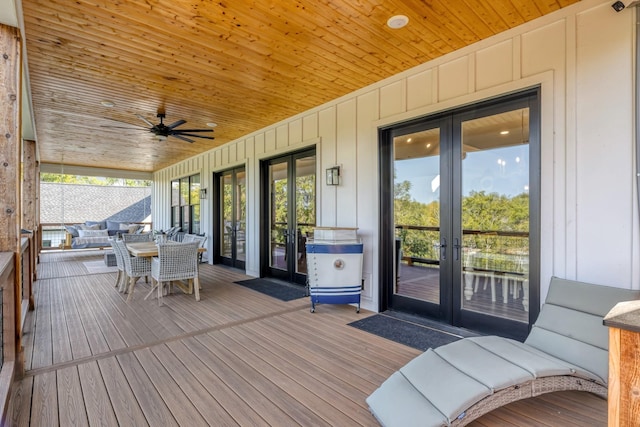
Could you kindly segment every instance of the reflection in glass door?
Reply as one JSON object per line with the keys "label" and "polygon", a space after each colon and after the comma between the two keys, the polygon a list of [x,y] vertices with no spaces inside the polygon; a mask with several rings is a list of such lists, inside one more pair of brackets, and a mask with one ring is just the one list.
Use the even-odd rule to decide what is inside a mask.
{"label": "reflection in glass door", "polygon": [[263,263],[265,275],[270,276],[297,283],[304,284],[306,280],[306,240],[311,235],[316,219],[316,162],[315,149],[267,161],[264,166],[264,177],[263,182],[269,187],[263,192],[267,198],[264,203],[269,222],[265,231],[267,246],[263,251],[266,259]]}
{"label": "reflection in glass door", "polygon": [[440,233],[440,193],[440,170],[441,158],[440,153],[441,121],[436,121],[425,124],[415,131],[412,127],[404,130],[393,137],[394,167],[394,206],[396,278],[394,293],[395,297],[406,297],[414,300],[413,308],[423,302],[423,310],[437,312],[441,301],[440,285],[441,281],[440,261],[441,253],[446,247]]}
{"label": "reflection in glass door", "polygon": [[246,257],[246,173],[243,167],[223,172],[218,177],[218,203],[219,209],[218,234],[219,238],[218,242],[220,259],[221,263],[237,268],[244,269]]}
{"label": "reflection in glass door", "polygon": [[461,116],[458,128],[461,133],[462,152],[461,181],[462,235],[462,272],[460,303],[461,310],[469,311],[527,323],[529,319],[529,280],[530,178],[529,111],[527,107],[467,120]]}

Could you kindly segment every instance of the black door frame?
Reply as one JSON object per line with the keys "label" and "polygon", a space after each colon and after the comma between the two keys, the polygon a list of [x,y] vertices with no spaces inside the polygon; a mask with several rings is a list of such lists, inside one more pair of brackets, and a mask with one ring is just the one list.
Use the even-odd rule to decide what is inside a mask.
{"label": "black door frame", "polygon": [[[238,171],[244,171],[246,177],[246,167],[243,165],[221,171],[213,174],[213,198],[214,202],[213,217],[213,221],[214,229],[218,231],[213,235],[218,237],[214,239],[213,245],[214,255],[214,262],[243,270],[246,268],[246,262],[242,260],[237,260],[237,243],[235,237],[232,240],[232,258],[222,256],[222,250],[220,238],[224,234],[221,232],[224,220],[220,211],[222,205],[220,201],[223,196],[221,181],[226,173],[231,173],[232,177],[233,197],[237,196],[236,192],[237,174]],[[233,208],[235,211],[235,203]]]}
{"label": "black door frame", "polygon": [[[380,250],[379,267],[379,312],[390,308],[427,316],[458,326],[463,326],[480,331],[521,339],[527,335],[539,312],[540,298],[540,176],[541,171],[540,156],[540,87],[535,87],[513,94],[484,101],[471,105],[379,129],[378,133],[379,141],[380,210],[381,216],[379,239]],[[393,136],[409,133],[414,130],[428,128],[430,123],[436,123],[449,117],[451,121],[450,130],[441,128],[441,142],[448,138],[452,141],[460,141],[460,128],[455,125],[469,119],[485,116],[508,110],[524,103],[529,107],[530,150],[529,179],[530,185],[529,286],[529,324],[453,308],[454,301],[460,301],[462,288],[458,278],[454,280],[454,273],[462,268],[460,259],[454,260],[453,244],[456,236],[461,243],[462,231],[461,218],[454,218],[453,214],[441,216],[441,233],[448,240],[444,254],[450,260],[448,268],[441,269],[441,296],[439,305],[394,295],[393,291],[396,277],[394,258],[395,239],[393,206],[394,176]],[[461,211],[460,201],[461,177],[460,164],[452,160],[462,156],[460,144],[452,143],[449,148],[441,149],[441,168],[451,168],[450,179],[441,179],[441,211],[452,212]]]}
{"label": "black door frame", "polygon": [[[291,209],[293,208],[295,213],[295,160],[302,157],[316,156],[317,154],[315,146],[298,151],[290,152],[260,161],[260,213],[260,277],[273,277],[302,285],[306,284],[307,275],[296,272],[296,256],[290,256],[287,261],[287,271],[275,269],[270,267],[270,262],[271,250],[270,246],[271,240],[269,235],[270,225],[269,199],[270,193],[269,165],[284,161],[288,162],[287,171],[289,184],[288,195],[289,217],[288,222],[291,218]],[[289,238],[288,247],[288,251],[295,255],[295,251],[296,239]],[[291,230],[291,223],[289,227]]]}

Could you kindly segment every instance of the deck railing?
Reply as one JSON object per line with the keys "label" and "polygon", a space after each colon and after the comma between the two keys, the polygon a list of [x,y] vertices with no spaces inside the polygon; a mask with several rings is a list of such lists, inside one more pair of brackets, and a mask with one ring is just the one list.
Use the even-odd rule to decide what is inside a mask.
{"label": "deck railing", "polygon": [[15,258],[14,253],[6,252],[0,252],[0,286],[1,292],[0,317],[2,320],[2,336],[0,342],[0,353],[2,356],[2,364],[0,368],[0,424],[5,426],[6,414],[9,400],[11,393],[11,388],[16,372],[16,314],[15,309],[16,305],[15,296],[15,290],[18,285],[18,277],[15,270]]}
{"label": "deck railing", "polygon": [[[484,230],[463,230],[458,255],[463,258],[464,267],[479,270],[484,270],[500,272],[511,272],[518,273],[522,272],[522,257],[528,257],[529,245],[529,233],[516,231]],[[401,252],[401,260],[410,264],[417,263],[431,265],[439,265],[441,248],[440,231],[439,227],[396,225],[396,236],[398,248]],[[454,242],[447,242],[448,245]]]}

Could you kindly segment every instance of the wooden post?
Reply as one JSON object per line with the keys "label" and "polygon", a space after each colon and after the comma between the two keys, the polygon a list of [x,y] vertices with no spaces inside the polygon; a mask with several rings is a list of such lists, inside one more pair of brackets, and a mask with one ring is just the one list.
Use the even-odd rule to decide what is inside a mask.
{"label": "wooden post", "polygon": [[36,155],[36,146],[35,141],[27,140],[23,140],[22,169],[23,181],[22,190],[22,228],[31,231],[29,258],[29,264],[30,268],[28,281],[23,283],[24,291],[23,295],[28,301],[28,310],[34,310],[34,306],[33,283],[36,277],[36,264],[35,260],[40,247],[38,243],[42,239],[39,235],[39,231],[37,215],[37,192],[39,176]]}
{"label": "wooden post", "polygon": [[631,427],[640,425],[640,301],[630,301],[617,304],[604,319],[604,324],[609,327],[609,367],[608,390],[608,427]]}
{"label": "wooden post", "polygon": [[21,206],[19,201],[21,192],[20,167],[21,147],[21,135],[20,131],[21,115],[21,42],[18,28],[0,25],[0,252],[13,252],[15,284],[10,293],[13,301],[14,310],[3,311],[3,322],[11,322],[15,327],[15,333],[13,337],[3,336],[5,346],[10,343],[14,349],[12,360],[19,359],[18,355],[21,351],[20,330],[20,303],[21,287],[20,232]]}

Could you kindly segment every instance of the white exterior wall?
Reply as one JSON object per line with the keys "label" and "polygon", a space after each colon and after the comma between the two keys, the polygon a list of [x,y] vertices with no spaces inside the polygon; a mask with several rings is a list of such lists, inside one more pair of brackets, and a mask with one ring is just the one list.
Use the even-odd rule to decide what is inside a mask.
{"label": "white exterior wall", "polygon": [[[583,0],[575,5],[407,71],[158,172],[154,176],[154,222],[160,229],[169,226],[170,180],[200,172],[204,186],[211,195],[212,173],[240,165],[246,166],[248,183],[247,236],[247,274],[257,276],[259,272],[259,160],[313,145],[317,146],[318,194],[318,226],[358,227],[365,245],[363,308],[378,310],[378,223],[392,219],[378,217],[378,151],[377,128],[541,84],[541,182],[541,301],[545,298],[550,276],[554,276],[628,288],[639,288],[638,235],[638,213],[635,183],[634,116],[633,94],[634,90],[635,9],[613,12],[609,1]],[[324,184],[324,170],[337,164],[341,166],[341,185],[333,188]],[[202,208],[202,230],[212,235],[211,212],[214,203],[209,196]]]}

